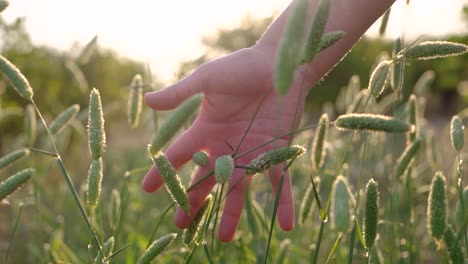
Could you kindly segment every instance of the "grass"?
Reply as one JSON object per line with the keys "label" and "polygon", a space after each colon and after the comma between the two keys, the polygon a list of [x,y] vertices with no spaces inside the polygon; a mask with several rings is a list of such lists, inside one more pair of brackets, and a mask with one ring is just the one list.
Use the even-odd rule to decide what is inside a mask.
{"label": "grass", "polygon": [[[90,159],[102,161],[104,176],[95,187],[92,206],[86,207],[86,166],[79,164],[88,149],[79,146],[65,152],[61,151],[76,119],[77,106],[52,133],[33,97],[33,92],[27,80],[12,64],[2,57],[0,68],[21,96],[30,103],[25,120],[29,125],[33,108],[44,128],[31,136],[30,128],[18,137],[30,155],[1,171],[12,174],[23,167],[34,167],[37,173],[23,190],[12,195],[2,207],[6,212],[0,222],[13,227],[0,234],[0,252],[5,263],[37,263],[60,262],[83,263],[105,262],[118,263],[148,263],[156,257],[158,263],[275,263],[288,259],[285,263],[369,263],[377,261],[411,263],[462,261],[468,249],[466,226],[468,222],[463,196],[464,183],[463,156],[463,116],[452,122],[445,120],[446,127],[437,137],[444,142],[434,150],[425,138],[430,128],[422,113],[414,114],[418,100],[412,95],[410,108],[399,98],[403,88],[405,56],[412,60],[431,59],[467,52],[465,45],[445,42],[426,42],[401,49],[391,58],[378,66],[372,75],[369,96],[364,100],[337,101],[336,109],[352,109],[351,113],[334,119],[322,118],[318,125],[307,124],[242,153],[238,151],[269,91],[255,110],[239,145],[235,147],[222,168],[223,177],[228,177],[237,159],[285,136],[295,135],[294,144],[309,146],[318,136],[313,148],[305,153],[308,158],[298,158],[299,151],[291,144],[270,157],[257,168],[244,206],[245,210],[233,243],[221,243],[215,235],[223,203],[230,190],[223,181],[214,188],[213,202],[205,203],[206,213],[194,216],[199,223],[185,236],[173,225],[171,216],[177,203],[188,206],[184,190],[179,197],[175,192],[185,189],[190,190],[213,175],[213,170],[189,187],[187,180],[198,166],[190,162],[177,171],[182,181],[173,184],[179,189],[169,188],[176,201],[164,192],[148,195],[139,190],[139,182],[151,164],[143,144],[131,149],[133,155],[123,155],[124,151],[113,146],[119,144],[110,138],[108,151],[104,152],[105,145],[103,107],[97,100],[90,100],[91,107],[97,115],[90,119]],[[304,221],[289,232],[280,231],[275,221],[285,172],[289,168],[292,179],[296,206],[309,197],[302,196],[311,183],[315,207]],[[153,156],[174,136],[200,104],[202,98],[198,96],[189,100],[184,107],[171,113],[158,128],[164,134],[154,138],[150,151]],[[353,215],[338,232],[328,219],[336,214],[337,196],[333,195],[333,184],[339,175],[340,182],[346,180],[345,192],[350,196],[346,215]],[[273,164],[284,163],[285,167],[274,196],[263,171]],[[318,18],[313,32],[309,60],[319,51],[326,15]],[[130,115],[128,128],[135,127],[138,121],[164,120],[163,114],[146,113],[133,109]],[[446,195],[434,195],[429,184],[434,175],[440,175],[439,170],[447,174]],[[300,64],[300,53],[288,58],[288,52],[282,50],[280,61],[290,61],[277,67],[280,72],[288,63],[295,67]],[[452,162],[433,168],[435,155],[424,156],[424,151],[434,151]],[[287,93],[292,72],[278,74],[287,80],[277,80],[280,93]],[[393,85],[394,92],[377,101],[386,85]],[[362,92],[351,85],[344,91],[353,98]],[[462,219],[456,219],[454,204],[458,201],[461,205]],[[399,64],[397,80],[390,83],[391,70]],[[303,36],[294,35],[294,44],[301,48]],[[439,209],[446,213],[443,217],[431,216]],[[439,225],[428,230],[427,225],[432,219]],[[373,180],[377,183],[381,204],[377,203],[377,190]],[[449,139],[455,139],[454,150],[450,148]],[[431,207],[437,204],[447,205],[443,209]],[[19,210],[12,210],[14,204],[20,204]],[[173,176],[177,173],[168,169],[167,173]],[[56,178],[60,173],[65,181]],[[95,98],[98,90],[91,90]],[[428,214],[428,196],[431,200]],[[320,188],[315,180],[320,178]],[[51,166],[54,160],[59,166]]]}

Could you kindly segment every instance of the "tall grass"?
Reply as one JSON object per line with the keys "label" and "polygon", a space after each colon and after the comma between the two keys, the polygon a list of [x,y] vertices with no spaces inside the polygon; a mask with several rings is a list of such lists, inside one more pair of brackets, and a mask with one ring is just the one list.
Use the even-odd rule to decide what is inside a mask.
{"label": "tall grass", "polygon": [[[324,113],[317,125],[307,124],[239,153],[243,139],[230,155],[219,157],[215,166],[196,182],[189,186],[184,176],[209,163],[207,153],[193,153],[196,164],[189,163],[176,172],[161,151],[197,110],[203,99],[199,94],[168,115],[156,114],[158,118],[166,118],[157,129],[149,149],[151,157],[162,174],[169,196],[164,192],[151,196],[140,193],[136,187],[142,175],[151,165],[143,143],[136,147],[134,164],[110,146],[105,153],[104,110],[98,90],[92,89],[89,103],[88,140],[91,162],[88,181],[81,189],[74,186],[84,177],[71,176],[68,166],[80,171],[84,164],[68,159],[82,155],[60,154],[57,145],[68,125],[72,124],[80,108],[73,104],[48,125],[34,99],[34,92],[26,77],[6,58],[0,56],[0,68],[18,94],[27,101],[23,145],[29,146],[0,158],[0,170],[11,175],[21,166],[35,167],[37,172],[32,178],[32,169],[18,172],[29,177],[1,178],[0,188],[1,198],[10,203],[24,202],[17,213],[6,243],[5,262],[140,263],[256,263],[339,263],[386,262],[421,263],[432,261],[462,263],[468,251],[466,228],[468,221],[463,179],[464,119],[458,115],[446,124],[449,128],[437,137],[451,142],[456,184],[444,178],[442,171],[451,178],[450,167],[437,161],[437,155],[448,155],[443,143],[435,146],[428,139],[428,123],[419,107],[419,99],[430,84],[431,74],[427,72],[412,90],[403,86],[405,61],[435,59],[467,53],[467,45],[442,41],[415,43],[406,47],[398,40],[392,57],[379,63],[371,74],[368,89],[361,89],[360,78],[355,75],[343,92],[349,97],[338,101],[335,109],[343,109],[334,121]],[[278,94],[287,94],[296,68],[313,60],[320,51],[336,42],[346,32],[324,33],[330,1],[321,0],[308,35],[297,34],[297,29],[303,29],[307,1],[297,1],[278,52],[275,84]],[[228,244],[218,241],[215,236],[219,215],[226,197],[232,189],[224,187],[234,168],[245,170],[245,174],[253,176],[253,183],[246,193],[245,213],[233,242]],[[218,178],[214,196],[207,199],[199,212],[192,216],[193,224],[184,232],[174,228],[169,216],[177,204],[189,213],[189,203],[186,193],[210,177]],[[288,169],[292,177],[296,204],[302,203],[298,226],[289,233],[278,231],[276,219],[284,176]],[[141,110],[141,90],[147,86],[140,75],[135,76],[128,104],[128,122],[132,128],[152,117]],[[262,154],[245,166],[236,164],[236,160],[285,136],[294,137],[295,143]],[[267,169],[282,163],[284,168],[275,196],[268,189],[264,175]],[[52,158],[57,161],[66,185],[51,181],[49,175],[55,171],[46,163]],[[97,43],[95,37],[77,60],[77,64],[85,63]],[[268,91],[255,111],[241,138],[247,136]],[[34,181],[34,197],[27,191],[16,192],[28,180]],[[36,244],[17,242],[19,235],[28,242],[28,233],[37,235]],[[419,95],[410,95],[408,105],[400,94],[413,91]],[[35,118],[41,120],[44,130],[36,130]],[[453,212],[453,201],[459,202],[457,217]],[[27,216],[37,221],[29,224],[22,220]],[[12,253],[29,252],[30,258]],[[313,142],[309,153],[303,146]],[[28,208],[42,208],[32,213]]]}

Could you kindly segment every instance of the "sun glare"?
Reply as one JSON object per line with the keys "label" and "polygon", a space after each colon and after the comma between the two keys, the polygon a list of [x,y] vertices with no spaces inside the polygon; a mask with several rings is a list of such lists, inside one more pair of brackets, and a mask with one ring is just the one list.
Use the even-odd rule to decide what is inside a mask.
{"label": "sun glare", "polygon": [[[217,28],[231,28],[236,26],[243,17],[249,14],[255,17],[268,17],[282,10],[289,4],[291,0],[258,0],[220,1],[210,0],[188,1],[155,1],[135,0],[131,2],[103,0],[97,1],[90,0],[76,1],[48,0],[36,1],[18,0],[11,3],[10,8],[3,14],[8,21],[21,16],[26,17],[28,29],[31,33],[34,42],[53,46],[59,49],[69,49],[74,42],[85,43],[97,34],[101,45],[115,50],[124,56],[150,62],[153,70],[163,82],[170,82],[181,61],[193,59],[203,54],[204,48],[200,41],[203,36],[215,33]],[[426,33],[439,34],[463,30],[463,25],[460,21],[460,13],[463,0],[448,1],[443,5],[438,4],[436,0],[425,1],[419,0],[412,0],[409,8],[405,8],[405,1],[399,0],[393,8],[388,30],[389,36],[399,36],[402,32],[411,37]],[[375,36],[378,29],[379,20],[367,33]]]}

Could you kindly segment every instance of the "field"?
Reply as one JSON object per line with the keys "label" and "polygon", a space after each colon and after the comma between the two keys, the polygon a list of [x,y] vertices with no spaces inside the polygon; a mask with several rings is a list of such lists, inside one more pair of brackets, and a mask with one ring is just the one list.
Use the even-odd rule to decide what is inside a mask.
{"label": "field", "polygon": [[[87,87],[87,72],[82,72],[97,46],[94,38],[78,57],[66,61],[79,85],[79,102],[61,107],[61,112],[53,111],[46,101],[36,100],[43,90],[36,91],[19,66],[0,55],[0,70],[4,75],[4,87],[0,87],[0,95],[9,91],[20,104],[20,110],[10,111],[10,105],[0,105],[0,121],[21,123],[19,133],[11,134],[2,126],[0,168],[0,259],[5,263],[137,263],[229,263],[464,263],[468,255],[468,236],[466,230],[468,219],[468,191],[464,165],[464,122],[468,115],[468,108],[435,118],[428,118],[426,113],[432,99],[430,91],[434,78],[434,71],[426,70],[414,85],[406,85],[406,65],[422,63],[428,60],[447,60],[454,56],[466,56],[468,45],[449,41],[419,41],[406,45],[399,39],[394,42],[392,55],[376,59],[370,76],[353,75],[333,103],[324,104],[321,110],[306,114],[298,128],[288,132],[295,137],[288,147],[275,149],[246,164],[236,162],[244,153],[232,153],[217,159],[216,164],[202,180],[216,175],[217,182],[200,213],[194,216],[194,224],[184,231],[174,226],[173,217],[176,206],[189,209],[186,194],[200,182],[191,185],[190,178],[203,165],[203,153],[176,171],[159,151],[164,149],[194,121],[203,97],[193,96],[175,109],[168,111],[152,111],[143,104],[143,93],[154,90],[150,69],[131,73],[126,90],[126,102],[105,98],[108,93]],[[276,71],[276,93],[286,94],[299,61],[313,60],[316,54],[332,46],[344,36],[342,31],[323,33],[327,17],[318,13],[307,47],[313,53],[295,54],[280,51]],[[227,183],[234,167],[252,175],[252,182],[247,193],[240,222],[232,242],[224,243],[217,239],[217,231],[225,199],[233,182]],[[277,221],[279,197],[273,193],[266,172],[269,168],[281,164],[290,171],[295,208],[295,228],[288,232],[279,229]],[[144,175],[155,164],[163,175],[165,186],[155,193],[146,193],[140,188]],[[302,46],[286,30],[284,50],[292,45]],[[361,78],[369,78],[369,85],[361,84]],[[272,144],[285,135],[279,136],[264,145]],[[257,122],[253,111],[251,123]],[[112,118],[112,127],[106,122]]]}

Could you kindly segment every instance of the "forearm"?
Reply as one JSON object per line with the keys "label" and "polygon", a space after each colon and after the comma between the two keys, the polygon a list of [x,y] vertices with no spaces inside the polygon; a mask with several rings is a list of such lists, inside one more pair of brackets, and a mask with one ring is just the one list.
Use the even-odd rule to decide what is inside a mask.
{"label": "forearm", "polygon": [[[355,43],[376,20],[393,4],[394,0],[331,0],[329,18],[325,30],[327,32],[340,30],[345,32],[345,36],[333,46],[317,55],[313,63],[309,64],[312,71],[305,71],[307,76],[304,76],[307,82],[311,86],[330,70],[333,66],[339,62]],[[264,34],[258,42],[256,47],[268,53],[275,57],[277,52],[278,47],[291,10],[291,3],[288,8],[277,18]],[[318,0],[310,0],[309,4],[308,15],[309,19],[307,29],[309,28]],[[304,32],[304,37],[308,33]]]}

